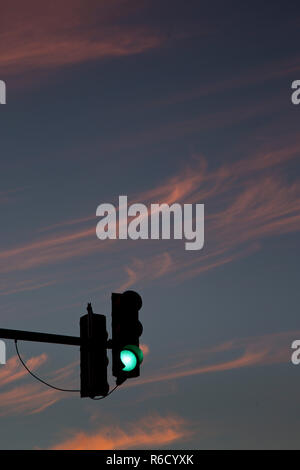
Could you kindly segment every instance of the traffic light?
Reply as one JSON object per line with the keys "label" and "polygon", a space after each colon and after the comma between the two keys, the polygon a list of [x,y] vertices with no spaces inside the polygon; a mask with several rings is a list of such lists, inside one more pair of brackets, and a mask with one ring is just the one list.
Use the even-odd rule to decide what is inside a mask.
{"label": "traffic light", "polygon": [[143,355],[142,351],[139,347],[139,338],[142,334],[143,328],[139,320],[139,311],[142,306],[142,299],[135,291],[127,291],[122,294],[116,293],[112,293],[112,358],[113,362],[112,367],[113,374],[116,378],[116,384],[120,386],[127,378],[138,377],[140,374],[140,365],[143,359]]}
{"label": "traffic light", "polygon": [[106,318],[104,315],[94,314],[90,302],[87,307],[88,313],[80,318],[80,337],[81,341],[80,354],[81,382],[81,397],[88,397],[93,398],[97,396],[106,396],[109,390],[109,386],[107,380],[107,368],[108,364],[107,349],[107,340],[108,336],[106,328]]}

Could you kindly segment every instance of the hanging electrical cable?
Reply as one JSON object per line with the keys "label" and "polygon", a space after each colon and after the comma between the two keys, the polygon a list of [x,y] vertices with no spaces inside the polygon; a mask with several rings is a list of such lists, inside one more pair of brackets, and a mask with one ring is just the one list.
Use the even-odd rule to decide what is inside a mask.
{"label": "hanging electrical cable", "polygon": [[[17,340],[14,340],[17,355],[21,363],[30,375],[37,380],[47,386],[51,388],[59,391],[68,392],[73,392],[78,393],[81,391],[78,389],[66,389],[54,386],[45,381],[32,372],[27,366],[26,364],[23,360],[19,352],[18,346],[17,344]],[[113,392],[119,386],[117,385],[105,396],[100,397],[96,398],[91,398],[94,400],[100,400],[105,398]]]}

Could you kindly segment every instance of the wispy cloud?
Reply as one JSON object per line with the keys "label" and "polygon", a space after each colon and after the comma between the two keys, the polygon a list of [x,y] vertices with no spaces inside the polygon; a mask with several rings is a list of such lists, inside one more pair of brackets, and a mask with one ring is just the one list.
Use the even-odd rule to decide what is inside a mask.
{"label": "wispy cloud", "polygon": [[[194,254],[184,252],[184,246],[178,251],[178,243],[161,242],[161,253],[153,257],[153,253],[144,250],[142,258],[135,257],[131,264],[125,267],[126,278],[123,282],[123,286],[130,286],[143,282],[151,282],[166,274],[170,280],[182,281],[196,276],[204,272],[226,264],[260,250],[268,237],[275,237],[282,234],[295,233],[300,230],[300,185],[298,180],[290,181],[284,175],[281,167],[300,155],[300,145],[296,145],[267,152],[260,152],[244,160],[224,165],[213,171],[209,171],[204,158],[196,159],[194,166],[188,167],[182,172],[155,188],[140,195],[140,200],[145,202],[190,203],[205,202],[205,242],[203,250]],[[168,253],[168,262],[165,269],[158,270],[156,260],[160,258],[162,269],[166,255]]]}
{"label": "wispy cloud", "polygon": [[217,94],[229,90],[243,88],[247,88],[254,85],[264,84],[269,81],[276,80],[295,74],[299,73],[300,69],[299,57],[292,57],[287,59],[278,61],[270,61],[257,66],[255,68],[247,69],[241,72],[237,72],[232,76],[221,79],[218,77],[218,81],[212,81],[209,83],[202,83],[196,88],[191,89],[187,91],[176,92],[157,100],[153,100],[148,104],[151,106],[158,106],[190,101],[205,96]]}
{"label": "wispy cloud", "polygon": [[[284,363],[289,363],[291,356],[291,344],[294,339],[300,337],[300,331],[283,332],[263,335],[261,336],[238,339],[222,343],[213,347],[196,351],[189,351],[177,357],[172,364],[169,357],[169,365],[156,373],[151,374],[147,377],[142,377],[133,383],[127,384],[124,386],[139,386],[151,383],[175,380],[185,377],[232,370],[253,366],[259,366]],[[219,360],[220,353],[222,353],[222,357],[234,354],[234,357],[224,360]]]}
{"label": "wispy cloud", "polygon": [[[209,347],[196,350],[190,350],[175,356],[169,355],[166,359],[166,366],[162,366],[154,372],[144,370],[142,376],[137,380],[126,383],[123,387],[130,387],[141,386],[152,383],[178,380],[185,377],[222,372],[243,368],[258,366],[265,366],[273,364],[290,363],[292,341],[300,337],[300,331],[289,331],[231,340]],[[20,364],[17,357],[12,357],[0,371],[0,416],[19,414],[32,414],[41,412],[58,401],[72,397],[74,394],[57,391],[35,382],[27,384],[22,383],[15,385],[27,377],[27,372]],[[110,445],[112,447],[129,448],[135,445],[146,445],[148,435],[149,441],[149,446],[154,445],[159,437],[150,427],[144,437],[140,436],[141,441],[136,437],[141,434],[131,434],[132,440],[123,440],[121,430],[119,436],[117,430],[117,441],[110,437],[106,440],[101,438],[107,435],[106,431],[99,431],[89,440],[89,436],[83,433],[77,433],[71,438],[65,439],[63,444],[59,444],[57,448],[85,448],[89,441],[92,446]],[[76,362],[48,374],[49,382],[63,388],[74,388],[75,376],[78,372],[78,363]],[[44,354],[27,360],[27,365],[31,370],[36,371],[47,362],[47,356]],[[142,345],[145,356],[150,354],[148,345]],[[163,443],[170,444],[169,437],[177,434],[170,434]]]}
{"label": "wispy cloud", "polygon": [[134,259],[132,265],[124,268],[128,276],[127,280],[119,288],[120,291],[125,290],[135,284],[144,280],[148,281],[152,280],[157,279],[169,273],[172,268],[172,259],[169,253],[166,252],[159,255],[153,257],[149,260]]}
{"label": "wispy cloud", "polygon": [[[20,362],[16,355],[8,360],[6,365],[0,369],[0,385],[1,387],[5,385],[16,381],[22,378],[28,374],[25,368],[21,367]],[[46,362],[47,358],[46,354],[42,354],[42,355],[32,358],[27,361],[27,366],[33,371],[40,367],[40,366]]]}
{"label": "wispy cloud", "polygon": [[157,415],[150,415],[126,427],[121,428],[119,425],[115,426],[107,426],[93,432],[88,433],[80,431],[74,432],[72,436],[63,438],[61,443],[54,445],[51,449],[62,450],[103,450],[120,449],[153,448],[167,446],[179,440],[184,440],[191,436],[191,432],[187,424],[184,420],[176,416],[168,416],[164,417]]}
{"label": "wispy cloud", "polygon": [[[97,246],[97,240],[95,236],[95,229],[89,229],[87,230],[81,230],[66,234],[53,236],[46,238],[42,238],[33,242],[0,252],[0,272],[8,272],[16,270],[20,270],[28,269],[61,261],[80,254],[83,255],[95,251]],[[98,249],[102,248],[98,244]]]}
{"label": "wispy cloud", "polygon": [[[300,185],[298,180],[285,177],[285,169],[287,164],[298,157],[300,153],[300,145],[295,143],[288,146],[266,151],[259,151],[242,160],[224,164],[215,169],[210,169],[204,157],[195,157],[192,163],[160,184],[146,191],[131,196],[129,202],[143,202],[149,207],[151,203],[205,203],[205,242],[203,250],[196,253],[186,252],[182,241],[162,241],[158,244],[150,240],[139,245],[139,241],[135,242],[134,249],[128,240],[125,263],[118,261],[117,276],[113,264],[108,267],[115,284],[125,289],[142,282],[148,283],[167,276],[169,281],[181,281],[230,262],[259,250],[267,238],[289,233],[294,233],[300,230]],[[71,221],[61,222],[58,227],[53,227],[51,235],[40,233],[38,238],[30,243],[5,249],[0,252],[0,273],[10,273],[37,268],[97,253],[104,254],[123,251],[124,245],[116,240],[99,241],[96,236],[97,217],[93,216]],[[18,285],[18,289],[40,288],[52,281],[48,279],[35,283],[25,279]],[[3,283],[3,293],[15,290]],[[143,246],[143,255],[139,256],[139,246]],[[120,277],[122,266],[125,276]],[[178,250],[179,242],[183,246]]]}
{"label": "wispy cloud", "polygon": [[140,53],[159,46],[164,38],[160,33],[145,26],[129,26],[130,22],[125,23],[124,19],[142,6],[143,2],[134,2],[130,5],[122,0],[113,0],[109,2],[90,0],[86,1],[80,0],[66,1],[62,3],[55,0],[50,3],[42,3],[35,0],[30,0],[25,3],[19,0],[14,0],[1,6],[0,61],[0,66],[3,74],[14,74],[30,70],[37,70],[61,67],[70,64],[75,64],[91,60],[123,56]]}
{"label": "wispy cloud", "polygon": [[1,405],[0,412],[0,416],[3,416],[19,414],[33,414],[41,412],[58,401],[63,398],[59,394],[59,392],[51,389],[41,389],[41,387],[34,385],[24,385],[13,388],[8,391],[0,393]]}
{"label": "wispy cloud", "polygon": [[18,281],[12,280],[12,281],[8,282],[10,281],[1,282],[0,292],[0,296],[12,295],[17,293],[36,290],[53,285],[57,281],[37,282],[39,281],[29,280]]}
{"label": "wispy cloud", "polygon": [[177,141],[181,137],[197,136],[201,135],[205,132],[211,131],[215,132],[220,129],[229,129],[244,123],[248,123],[256,118],[267,117],[271,116],[275,113],[281,112],[286,106],[286,97],[280,96],[263,98],[258,102],[251,101],[247,103],[239,104],[233,104],[226,108],[222,108],[218,107],[214,110],[209,111],[204,110],[189,118],[180,118],[172,117],[167,121],[163,123],[156,123],[151,126],[147,126],[136,132],[131,133],[127,131],[119,134],[117,139],[115,135],[113,140],[106,143],[101,142],[101,148],[108,152],[122,151],[151,145],[155,142],[156,145],[165,142]]}
{"label": "wispy cloud", "polygon": [[[0,396],[0,416],[19,414],[33,414],[41,412],[53,404],[63,399],[67,398],[67,394],[47,387],[35,381],[30,377],[28,377],[28,373],[25,368],[21,365],[17,355],[8,360],[6,365],[2,366],[0,370],[0,385],[1,389]],[[57,385],[59,387],[68,388],[67,384],[73,383],[74,373],[76,369],[77,363],[72,363],[54,372],[48,374],[49,378],[53,385]],[[33,371],[37,370],[48,361],[46,353],[39,356],[30,358],[26,363],[27,367]],[[22,382],[27,376],[32,383],[27,384]],[[3,386],[6,390],[2,391]],[[22,381],[17,385],[15,383]],[[73,388],[70,384],[69,388]]]}

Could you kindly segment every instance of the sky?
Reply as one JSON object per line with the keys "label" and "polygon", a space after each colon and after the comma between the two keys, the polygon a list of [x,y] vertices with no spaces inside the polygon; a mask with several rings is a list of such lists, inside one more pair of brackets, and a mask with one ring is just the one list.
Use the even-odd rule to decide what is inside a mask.
{"label": "sky", "polygon": [[[0,6],[0,80],[6,81],[6,105],[0,105],[0,217],[0,327],[79,336],[79,319],[91,301],[95,312],[105,314],[110,333],[111,293],[132,289],[140,293],[144,304],[139,316],[144,328],[141,341],[145,355],[140,377],[128,380],[105,400],[94,401],[45,387],[30,377],[18,362],[13,342],[6,339],[7,363],[0,366],[0,449],[299,449],[300,407],[299,403],[300,369],[291,362],[291,343],[300,337],[299,294],[300,168],[300,107],[291,103],[292,81],[300,79],[299,42],[300,8],[297,2],[269,1],[227,1],[71,0],[47,2],[12,0]],[[205,242],[200,251],[185,251],[184,240],[99,240],[96,235],[96,208],[103,203],[118,205],[119,195],[127,195],[129,203],[205,204]],[[62,388],[79,387],[79,352],[78,347],[19,342],[20,353],[32,370],[45,380]]]}

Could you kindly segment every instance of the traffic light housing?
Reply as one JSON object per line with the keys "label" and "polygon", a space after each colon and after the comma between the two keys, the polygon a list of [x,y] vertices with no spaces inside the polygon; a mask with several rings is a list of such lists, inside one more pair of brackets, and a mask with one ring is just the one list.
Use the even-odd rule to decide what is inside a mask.
{"label": "traffic light housing", "polygon": [[107,349],[107,340],[108,336],[106,328],[106,319],[105,315],[94,314],[90,303],[87,308],[88,313],[80,318],[80,334],[81,344],[80,351],[81,397],[88,397],[93,398],[97,396],[106,396],[109,391],[109,386],[107,380],[107,368],[108,364]]}
{"label": "traffic light housing", "polygon": [[113,374],[116,378],[116,384],[120,386],[126,379],[140,376],[140,365],[143,359],[143,354],[139,346],[139,337],[141,336],[143,329],[141,322],[139,320],[139,311],[142,306],[142,299],[135,291],[127,291],[121,294],[117,293],[112,293],[112,362],[113,360],[112,368]]}

